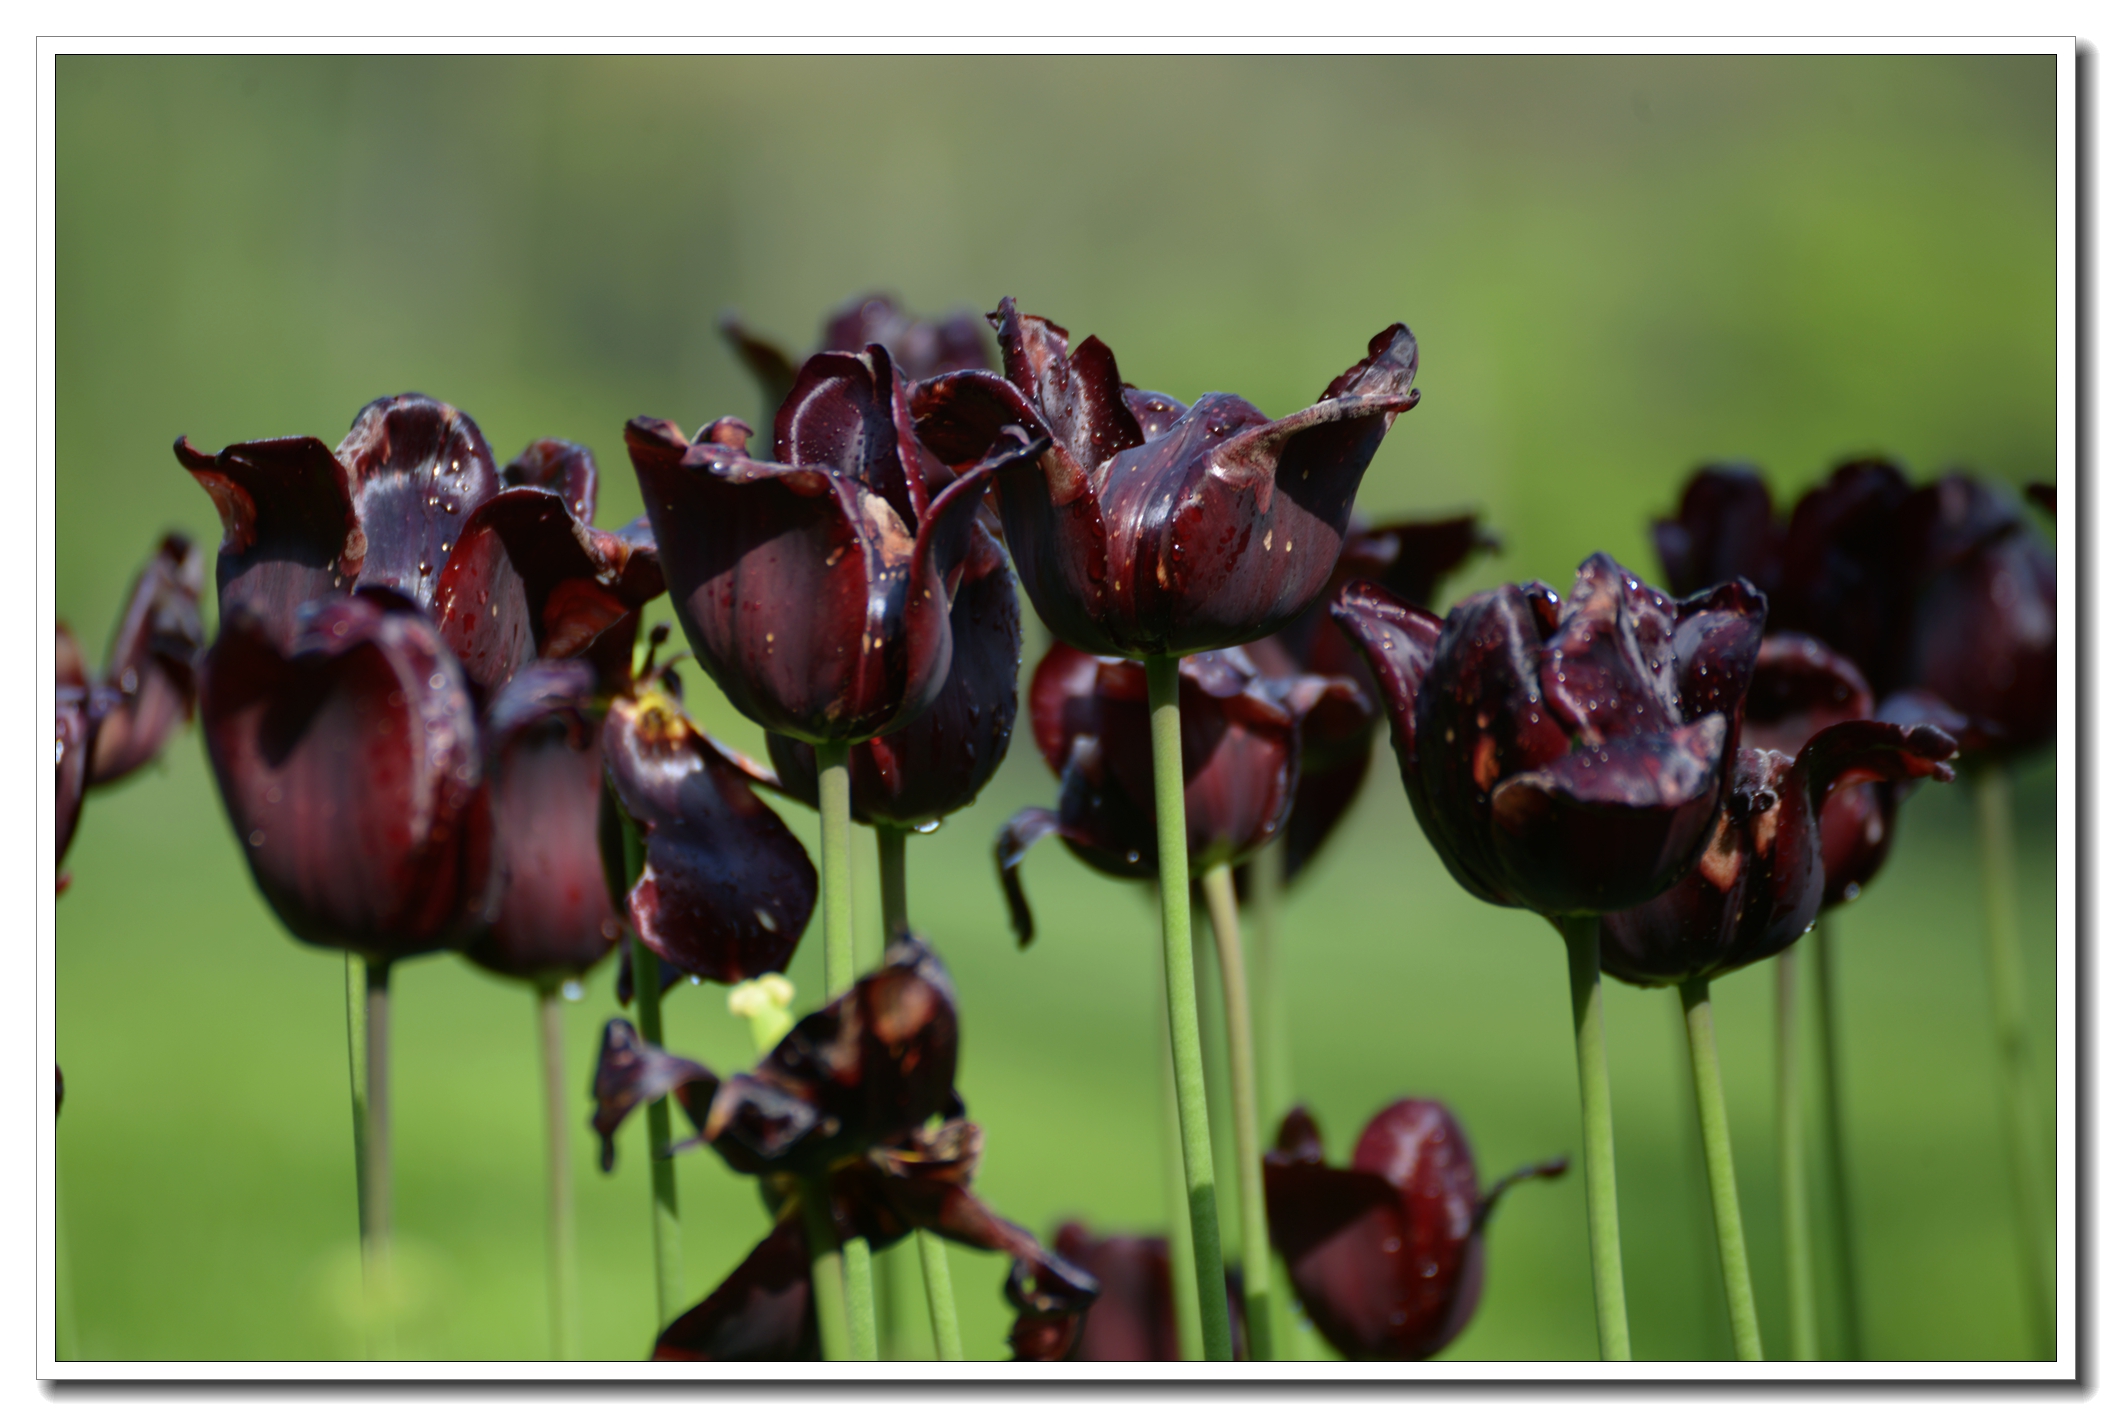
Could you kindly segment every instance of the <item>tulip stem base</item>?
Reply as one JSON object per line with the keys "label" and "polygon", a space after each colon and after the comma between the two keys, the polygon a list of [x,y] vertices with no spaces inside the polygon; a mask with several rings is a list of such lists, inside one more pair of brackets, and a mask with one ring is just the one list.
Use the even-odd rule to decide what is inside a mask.
{"label": "tulip stem base", "polygon": [[812,1281],[821,1354],[824,1361],[846,1361],[852,1359],[850,1326],[845,1294],[842,1254],[825,1180],[802,1180],[802,1213],[810,1249]]}
{"label": "tulip stem base", "polygon": [[1863,1358],[1860,1297],[1843,1115],[1837,1000],[1836,938],[1832,912],[1821,912],[1814,933],[1813,999],[1816,1013],[1817,1047],[1817,1090],[1821,1111],[1820,1133],[1825,1152],[1823,1168],[1830,1214],[1834,1269],[1839,1286],[1841,1336],[1844,1360],[1859,1361]]}
{"label": "tulip stem base", "polygon": [[1214,1165],[1200,1034],[1190,916],[1190,898],[1179,697],[1179,659],[1173,656],[1154,656],[1145,660],[1151,722],[1164,967],[1175,1091],[1205,1361],[1231,1361],[1231,1333],[1218,1222]]}
{"label": "tulip stem base", "polygon": [[2038,1109],[2032,1079],[2033,1067],[2025,995],[2023,952],[2018,925],[2011,774],[2005,765],[1988,765],[1973,773],[1982,863],[1989,990],[2012,1186],[2015,1193],[2018,1247],[2033,1359],[2054,1360],[2057,1356],[2054,1308],[2055,1270],[2049,1242],[2052,1233]]}
{"label": "tulip stem base", "polygon": [[367,962],[364,968],[364,1050],[354,1067],[365,1064],[364,1145],[358,1157],[364,1179],[362,1248],[369,1327],[369,1356],[376,1361],[395,1358],[394,1314],[396,1307],[392,1253],[393,1209],[390,1121],[389,1017],[390,964]]}
{"label": "tulip stem base", "polygon": [[1777,1145],[1776,1149],[1786,1265],[1790,1356],[1792,1361],[1813,1361],[1819,1359],[1816,1281],[1808,1186],[1805,1165],[1805,1123],[1799,1062],[1798,944],[1777,957]]}
{"label": "tulip stem base", "polygon": [[1205,873],[1203,888],[1215,942],[1225,1006],[1227,1050],[1232,1087],[1240,1214],[1248,1360],[1275,1361],[1271,1280],[1273,1276],[1264,1191],[1253,1031],[1235,888],[1231,868],[1221,863]]}
{"label": "tulip stem base", "polygon": [[[849,991],[856,980],[855,936],[850,858],[851,798],[848,743],[828,743],[816,745],[821,845],[820,873],[822,898],[825,992],[831,1001]],[[840,1244],[841,1281],[847,1316],[847,1349],[843,1355],[851,1360],[878,1361],[877,1324],[870,1245],[863,1237],[853,1237]],[[816,1291],[826,1286],[821,1273],[822,1251],[817,1249]]]}
{"label": "tulip stem base", "polygon": [[1579,1081],[1587,1208],[1595,1302],[1602,1361],[1627,1361],[1631,1352],[1619,1232],[1609,1074],[1606,1057],[1602,978],[1599,971],[1600,923],[1596,915],[1582,915],[1558,921],[1566,943]]}
{"label": "tulip stem base", "polygon": [[573,1122],[571,1100],[564,1060],[562,998],[556,985],[542,984],[536,989],[548,1165],[548,1211],[552,1350],[555,1361],[577,1361],[580,1355],[580,1315],[577,1244],[572,1185],[570,1134]]}
{"label": "tulip stem base", "polygon": [[[673,1158],[669,1151],[672,1141],[671,1103],[665,1096],[648,1104],[647,1115],[651,1194],[651,1226],[659,1328],[664,1331],[685,1309],[680,1217]],[[658,958],[634,931],[629,940],[640,1036],[655,1048],[664,1047],[659,964]]]}
{"label": "tulip stem base", "polygon": [[1679,985],[1685,1015],[1698,1114],[1735,1355],[1741,1361],[1764,1360],[1744,1236],[1707,980],[1692,980]]}

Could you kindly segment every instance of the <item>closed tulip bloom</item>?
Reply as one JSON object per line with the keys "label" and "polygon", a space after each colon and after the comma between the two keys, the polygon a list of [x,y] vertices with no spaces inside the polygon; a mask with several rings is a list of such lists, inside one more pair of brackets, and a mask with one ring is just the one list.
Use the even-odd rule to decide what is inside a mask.
{"label": "closed tulip bloom", "polygon": [[1834,724],[1815,734],[1793,758],[1772,750],[1747,748],[1738,753],[1729,791],[1706,850],[1691,873],[1652,901],[1602,917],[1602,967],[1616,978],[1645,987],[1708,980],[1782,952],[1811,928],[1825,899],[1828,881],[1819,814],[1836,788],[1858,782],[1896,783],[1924,776],[1949,781],[1956,742],[1936,727],[1860,720]]}
{"label": "closed tulip bloom", "polygon": [[952,656],[951,604],[976,543],[983,486],[1000,468],[1039,450],[1023,437],[1004,442],[986,461],[949,481],[918,443],[908,414],[907,391],[884,348],[873,345],[863,355],[823,354],[809,360],[777,419],[774,463],[749,457],[747,425],[723,418],[690,442],[671,424],[634,418],[625,433],[682,625],[699,661],[739,711],[771,730],[810,743],[854,743],[892,731],[929,709],[945,683]]}
{"label": "closed tulip bloom", "polygon": [[[871,293],[846,303],[827,317],[817,352],[844,351],[855,353],[873,344],[884,346],[905,377],[914,383],[952,370],[992,368],[984,323],[967,310],[958,310],[941,320],[923,320],[902,309],[891,296]],[[736,316],[727,315],[719,327],[762,390],[767,418],[790,396],[798,377],[798,366],[778,345],[748,329]]]}
{"label": "closed tulip bloom", "polygon": [[[1019,938],[1030,941],[1034,924],[1016,873],[1028,848],[1053,833],[1093,869],[1122,878],[1152,879],[1159,872],[1149,715],[1144,670],[1133,661],[1089,655],[1056,643],[1038,665],[1029,690],[1029,710],[1037,746],[1062,785],[1057,809],[1029,808],[1009,821],[997,841],[998,861]],[[1288,818],[1297,782],[1300,726],[1325,711],[1369,712],[1368,703],[1350,680],[1309,676],[1264,680],[1243,650],[1233,649],[1184,657],[1179,668],[1184,794],[1190,874],[1198,880],[1216,865],[1236,865],[1274,838]]]}
{"label": "closed tulip bloom", "polygon": [[1385,698],[1407,794],[1428,837],[1455,877],[1478,898],[1548,915],[1601,914],[1647,901],[1687,873],[1710,838],[1736,746],[1741,708],[1759,646],[1766,602],[1748,582],[1735,582],[1683,601],[1669,600],[1600,553],[1585,562],[1566,601],[1545,585],[1506,586],[1466,598],[1442,621],[1367,583],[1351,584],[1334,600],[1334,617],[1365,654]]}
{"label": "closed tulip bloom", "polygon": [[1371,340],[1368,354],[1328,385],[1316,405],[1275,421],[1235,394],[1207,393],[1193,405],[1124,385],[1110,350],[1095,337],[1071,350],[1067,330],[1037,316],[1022,315],[1009,297],[994,314],[1005,377],[973,371],[946,375],[917,386],[918,431],[941,458],[960,467],[983,457],[1009,426],[1050,441],[1036,463],[1011,462],[995,481],[1006,539],[1031,602],[1058,638],[1090,653],[1134,658],[1195,653],[1247,643],[1285,627],[1320,595],[1342,549],[1357,486],[1395,416],[1415,406],[1416,343],[1405,325],[1392,325]]}
{"label": "closed tulip bloom", "polygon": [[1302,1107],[1289,1113],[1264,1164],[1271,1240],[1286,1262],[1293,1288],[1316,1329],[1344,1356],[1353,1360],[1421,1360],[1437,1354],[1461,1332],[1478,1305],[1483,1284],[1483,1230],[1499,1197],[1519,1179],[1560,1176],[1568,1168],[1566,1159],[1523,1168],[1482,1192],[1466,1135],[1449,1109],[1432,1099],[1402,1099],[1386,1107],[1365,1126],[1346,1169],[1327,1165],[1317,1124]]}

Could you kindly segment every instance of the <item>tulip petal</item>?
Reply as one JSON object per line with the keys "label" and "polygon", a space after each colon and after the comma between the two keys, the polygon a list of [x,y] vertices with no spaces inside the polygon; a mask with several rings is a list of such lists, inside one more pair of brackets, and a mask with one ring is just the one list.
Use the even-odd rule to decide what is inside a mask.
{"label": "tulip petal", "polygon": [[261,619],[269,633],[282,640],[293,632],[296,610],[309,600],[347,591],[363,565],[369,549],[354,506],[352,478],[330,449],[316,438],[298,437],[233,444],[210,456],[178,437],[174,454],[212,498],[224,527],[215,573],[222,620],[241,610]]}
{"label": "tulip petal", "polygon": [[1666,732],[1625,736],[1561,757],[1539,770],[1513,776],[1498,783],[1490,799],[1493,847],[1507,875],[1518,884],[1520,896],[1546,915],[1626,909],[1660,893],[1691,868],[1708,839],[1720,797],[1727,726],[1720,714]]}
{"label": "tulip petal", "polygon": [[363,409],[335,453],[350,479],[352,497],[366,542],[366,555],[360,571],[359,587],[386,587],[429,607],[440,573],[470,514],[501,491],[499,477],[491,452],[476,424],[455,408],[417,393],[375,400]]}
{"label": "tulip petal", "polygon": [[226,808],[259,887],[290,930],[307,942],[348,948],[378,963],[450,945],[484,918],[492,897],[491,823],[468,679],[424,616],[398,602],[359,597],[317,602],[305,616],[289,652],[282,653],[266,623],[242,611],[229,618],[204,663],[199,704],[206,742]]}
{"label": "tulip petal", "polygon": [[[1548,640],[1540,671],[1541,687],[1550,706],[1584,745],[1596,746],[1610,736],[1666,732],[1682,721],[1675,683],[1683,666],[1675,640],[1676,608],[1663,596],[1641,584],[1604,553],[1595,553],[1581,565],[1555,634]],[[1757,650],[1759,624],[1750,625],[1751,648]]]}
{"label": "tulip petal", "polygon": [[818,876],[804,848],[774,812],[757,798],[746,775],[688,722],[664,692],[613,703],[602,730],[601,747],[609,790],[642,835],[645,866],[623,900],[631,924],[652,951],[682,971],[728,983],[784,970],[814,909]]}
{"label": "tulip petal", "polygon": [[1761,641],[1745,703],[1745,717],[1739,741],[1741,746],[1768,749],[1794,755],[1820,730],[1836,723],[1872,717],[1873,699],[1867,683],[1851,661],[1809,636],[1791,633],[1769,634]]}
{"label": "tulip petal", "polygon": [[1739,463],[1705,466],[1688,481],[1674,517],[1654,522],[1653,535],[1669,590],[1676,596],[1691,596],[1711,586],[1742,577],[1771,594],[1779,584],[1783,532],[1774,519],[1771,495],[1756,469]]}
{"label": "tulip petal", "polygon": [[700,1064],[665,1051],[643,1040],[627,1020],[615,1017],[605,1025],[592,1086],[597,1109],[590,1123],[601,1140],[600,1166],[604,1174],[613,1170],[615,1162],[614,1136],[623,1121],[636,1109],[673,1093],[693,1122],[706,1115],[720,1084],[714,1073]]}
{"label": "tulip petal", "polygon": [[996,838],[995,855],[1012,925],[1019,947],[1024,948],[1031,944],[1035,936],[1034,920],[1019,875],[1019,869],[1028,850],[1042,839],[1060,829],[1058,814],[1046,808],[1028,807],[1019,812],[1004,825]]}
{"label": "tulip petal", "polygon": [[1768,601],[1749,582],[1737,579],[1678,603],[1671,645],[1678,681],[1677,705],[1680,718],[1691,722],[1711,713],[1723,713],[1730,725],[1730,740],[1739,741],[1754,668],[1760,651]]}
{"label": "tulip petal", "polygon": [[796,1216],[779,1222],[725,1281],[699,1304],[676,1319],[657,1337],[652,1357],[655,1361],[808,1361],[820,1359],[819,1332],[812,1301],[810,1252],[802,1220]]}
{"label": "tulip petal", "polygon": [[[769,421],[790,393],[799,374],[794,362],[776,343],[752,331],[733,313],[721,316],[719,330],[761,388],[765,421]],[[863,348],[861,343],[846,347]]]}
{"label": "tulip petal", "polygon": [[196,694],[196,665],[205,643],[198,604],[204,575],[202,554],[185,536],[171,532],[138,577],[107,658],[103,679],[112,699],[95,737],[90,786],[122,779],[158,755],[169,736],[192,715]]}
{"label": "tulip petal", "polygon": [[499,473],[503,488],[532,487],[558,494],[576,519],[582,523],[592,523],[598,503],[598,467],[590,449],[582,445],[558,439],[545,439],[532,443]]}
{"label": "tulip petal", "polygon": [[887,501],[905,527],[915,527],[926,507],[921,448],[916,444],[905,403],[899,427],[896,420],[897,394],[902,389],[886,349],[877,345],[862,352],[816,354],[803,364],[789,393],[776,410],[772,457],[780,464],[834,468]]}
{"label": "tulip petal", "polygon": [[1038,408],[1047,430],[1081,470],[1090,474],[1122,451],[1142,446],[1145,438],[1123,396],[1123,387],[1113,354],[1097,337],[1089,337],[1073,352],[1069,347],[1067,330],[1040,317],[1020,314],[1013,297],[1005,297],[991,319],[997,330],[1006,378]]}
{"label": "tulip petal", "polygon": [[[1085,1316],[1073,1349],[1074,1361],[1179,1361],[1179,1342],[1168,1241],[1158,1236],[1111,1235],[1096,1239],[1081,1224],[1070,1222],[1058,1229],[1052,1249],[1059,1255],[1094,1278],[1101,1294]],[[1022,1344],[1015,1328],[1015,1351]]]}

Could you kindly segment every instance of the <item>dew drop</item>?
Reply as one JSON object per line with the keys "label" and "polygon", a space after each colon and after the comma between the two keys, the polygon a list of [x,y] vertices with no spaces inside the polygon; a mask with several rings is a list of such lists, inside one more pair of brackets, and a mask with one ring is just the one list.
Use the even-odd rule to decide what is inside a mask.
{"label": "dew drop", "polygon": [[912,828],[915,834],[928,835],[937,831],[942,823],[938,819],[921,823]]}
{"label": "dew drop", "polygon": [[778,931],[778,926],[774,917],[765,908],[757,907],[754,912],[757,921],[766,932],[774,933]]}
{"label": "dew drop", "polygon": [[248,842],[251,847],[261,847],[265,841],[265,832],[261,829],[255,829],[248,835]]}
{"label": "dew drop", "polygon": [[569,1002],[580,1002],[584,997],[584,989],[582,983],[577,979],[566,980],[562,986],[561,993],[564,999]]}
{"label": "dew drop", "polygon": [[436,673],[429,678],[428,683],[429,688],[436,691],[443,689],[446,682],[444,674]]}

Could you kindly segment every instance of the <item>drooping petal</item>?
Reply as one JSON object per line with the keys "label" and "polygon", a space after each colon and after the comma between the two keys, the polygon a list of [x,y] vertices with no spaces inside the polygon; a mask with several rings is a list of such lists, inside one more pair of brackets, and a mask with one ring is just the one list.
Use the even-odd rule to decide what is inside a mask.
{"label": "drooping petal", "polygon": [[212,498],[224,528],[216,565],[218,603],[223,623],[240,611],[258,620],[280,642],[292,634],[298,609],[312,599],[349,592],[368,555],[368,543],[354,506],[352,477],[327,446],[314,438],[294,437],[233,444],[210,456],[178,437],[174,455]]}
{"label": "drooping petal", "polygon": [[615,1162],[614,1135],[625,1119],[637,1109],[672,1093],[695,1124],[707,1113],[720,1082],[705,1066],[645,1042],[627,1020],[615,1017],[606,1023],[592,1083],[596,1109],[591,1125],[601,1140],[600,1167],[605,1173],[613,1170]]}
{"label": "drooping petal", "polygon": [[170,532],[139,575],[106,659],[102,685],[110,691],[110,708],[95,736],[90,786],[120,780],[158,755],[170,735],[193,715],[196,693],[196,665],[205,645],[198,604],[203,582],[203,556],[186,536]]}
{"label": "drooping petal", "polygon": [[470,514],[500,491],[500,478],[489,447],[474,422],[454,408],[417,393],[374,400],[362,410],[335,453],[346,474],[367,550],[358,585],[391,589],[430,607],[438,578]]}
{"label": "drooping petal", "polygon": [[492,809],[497,829],[498,903],[493,921],[462,948],[465,954],[483,967],[546,987],[587,972],[622,939],[623,924],[607,890],[597,833],[604,782],[598,723],[591,701],[596,687],[593,667],[583,661],[533,662],[510,679],[486,712],[485,736]]}
{"label": "drooping petal", "polygon": [[729,983],[785,969],[814,909],[819,880],[803,846],[771,809],[757,798],[746,774],[684,717],[671,698],[657,690],[613,703],[600,735],[602,756],[612,799],[642,838],[642,872],[627,884],[623,904],[633,927],[652,951],[683,972]]}
{"label": "drooping petal", "polygon": [[484,920],[492,899],[491,820],[468,678],[424,616],[390,597],[325,600],[310,606],[289,649],[282,652],[266,622],[240,610],[227,621],[204,664],[199,703],[206,742],[225,805],[259,887],[294,935],[309,942],[348,948],[378,963],[451,945]]}

